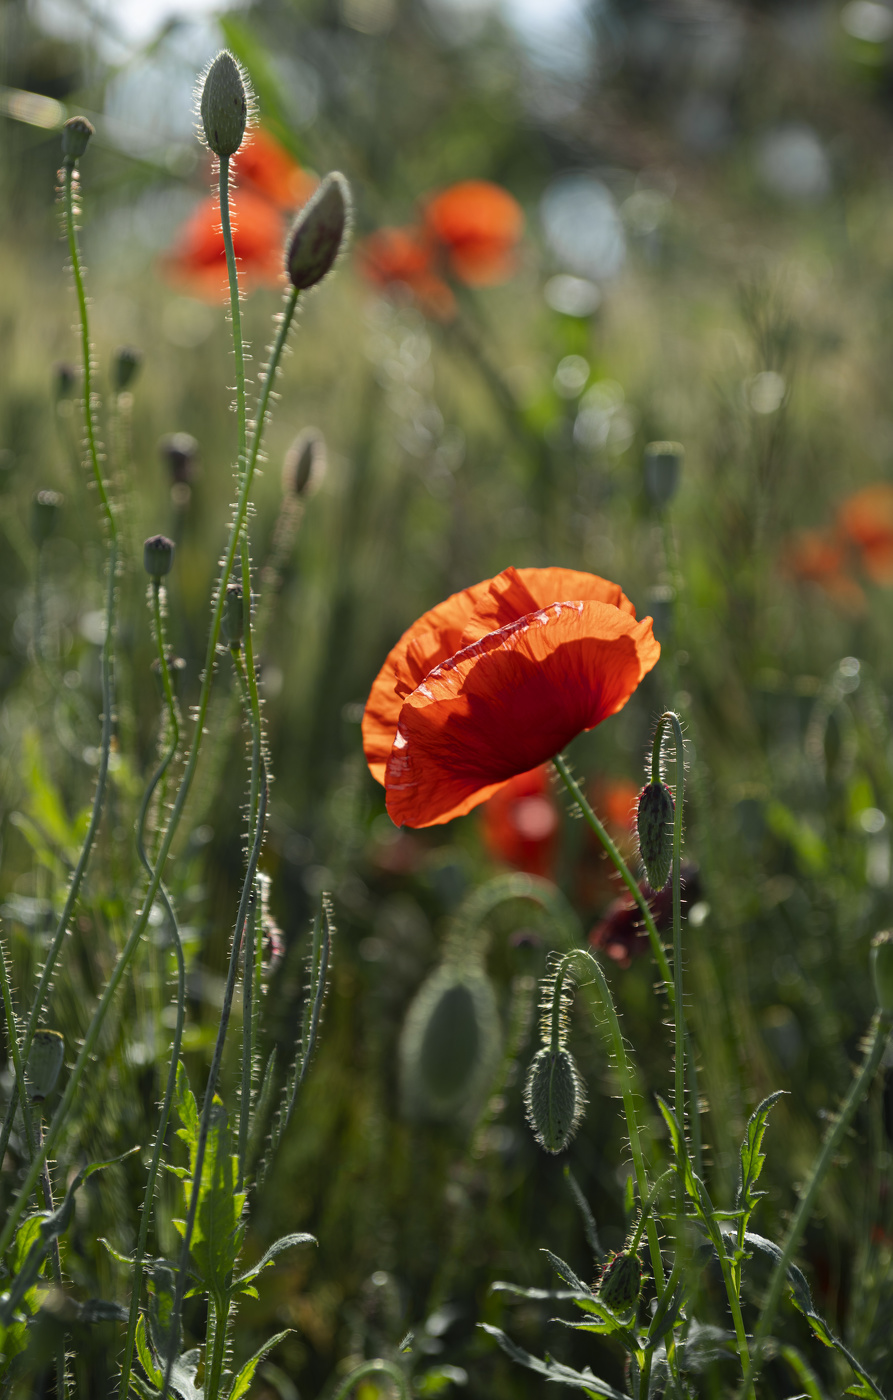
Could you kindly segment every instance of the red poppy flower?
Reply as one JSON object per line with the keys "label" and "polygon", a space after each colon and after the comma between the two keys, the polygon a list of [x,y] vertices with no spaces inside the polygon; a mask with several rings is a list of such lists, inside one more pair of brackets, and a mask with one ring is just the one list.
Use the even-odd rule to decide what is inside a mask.
{"label": "red poppy flower", "polygon": [[357,248],[357,256],[361,272],[373,285],[386,290],[396,285],[403,285],[412,293],[427,313],[440,320],[449,320],[455,313],[455,299],[449,287],[435,271],[433,250],[423,230],[411,227],[384,227],[362,241]]}
{"label": "red poppy flower", "polygon": [[246,139],[231,163],[237,187],[250,186],[252,191],[263,196],[290,214],[306,202],[314,192],[318,182],[301,167],[281,144],[265,128],[255,128]]}
{"label": "red poppy flower", "polygon": [[485,845],[492,856],[526,873],[543,877],[551,877],[558,826],[558,808],[552,795],[547,766],[542,765],[526,773],[518,774],[502,786],[484,805],[481,812],[481,827]]}
{"label": "red poppy flower", "polygon": [[490,797],[511,778],[549,760],[576,735],[620,710],[661,653],[648,618],[637,623],[634,609],[617,585],[595,576],[557,568],[511,570],[446,599],[418,620],[391,651],[372,689],[363,720],[364,749],[372,774],[386,786],[388,811],[396,825],[429,826],[462,815]]}
{"label": "red poppy flower", "polygon": [[[227,270],[219,203],[217,196],[210,196],[199,204],[179,231],[172,249],[163,260],[162,267],[167,278],[191,295],[210,301],[223,301],[228,294]],[[231,205],[234,250],[242,279],[247,286],[258,285],[279,286],[283,277],[285,231],[281,212],[268,201],[246,190],[237,194]]]}
{"label": "red poppy flower", "polygon": [[467,180],[451,186],[429,200],[423,214],[427,229],[447,252],[451,270],[458,279],[472,286],[492,285],[507,280],[517,267],[516,246],[523,232],[524,216],[520,206],[511,194],[497,185],[485,180]]}
{"label": "red poppy flower", "polygon": [[[638,905],[626,894],[613,902],[600,922],[590,931],[589,940],[591,945],[604,951],[607,956],[624,968],[629,966],[633,958],[648,953],[650,944]],[[658,932],[663,933],[672,928],[672,881],[661,891],[655,894],[643,879],[638,886],[646,897]],[[698,867],[690,862],[683,862],[681,869],[681,902],[683,915],[701,899],[701,887]]]}
{"label": "red poppy flower", "polygon": [[818,585],[831,599],[847,611],[857,612],[864,606],[865,598],[860,585],[844,571],[845,547],[834,535],[827,531],[805,530],[798,533],[788,544],[783,563],[786,572],[799,581]]}
{"label": "red poppy flower", "polygon": [[850,496],[838,509],[838,522],[842,535],[858,548],[865,572],[873,582],[883,585],[893,585],[893,484],[877,483]]}

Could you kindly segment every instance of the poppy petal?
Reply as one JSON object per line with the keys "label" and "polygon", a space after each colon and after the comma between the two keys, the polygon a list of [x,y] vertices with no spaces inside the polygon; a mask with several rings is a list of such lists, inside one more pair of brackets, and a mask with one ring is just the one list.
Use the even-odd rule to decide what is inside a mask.
{"label": "poppy petal", "polygon": [[557,602],[490,633],[435,668],[404,701],[386,774],[387,807],[394,824],[419,827],[442,823],[467,812],[492,795],[513,776],[549,760],[574,737],[620,710],[661,654],[649,617],[640,622],[610,604],[588,601]]}

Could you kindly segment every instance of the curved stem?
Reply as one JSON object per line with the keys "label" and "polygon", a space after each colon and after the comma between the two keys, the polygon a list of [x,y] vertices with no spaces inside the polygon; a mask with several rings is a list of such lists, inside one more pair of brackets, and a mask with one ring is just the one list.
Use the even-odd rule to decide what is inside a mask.
{"label": "curved stem", "polygon": [[401,1400],[411,1400],[411,1394],[406,1377],[401,1369],[393,1363],[380,1359],[375,1359],[362,1364],[352,1371],[339,1388],[332,1396],[330,1400],[345,1400],[358,1382],[366,1376],[379,1374],[388,1376],[397,1386],[400,1392]]}
{"label": "curved stem", "polygon": [[[170,1066],[145,1190],[134,1262],[128,1325],[123,1354],[119,1395],[125,1400],[128,1396],[148,1235],[158,1173],[176,1086],[176,1077],[185,1018],[185,965],[182,944],[175,912],[162,882],[158,890],[166,911],[177,963],[177,1016],[171,1048]],[[158,784],[164,777],[177,752],[180,732],[178,715],[167,658],[162,591],[158,580],[153,580],[151,587],[152,614],[170,737],[167,749],[145,792],[137,823],[136,843],[140,859],[147,873],[151,876],[152,868],[145,849],[144,832],[149,806]]]}
{"label": "curved stem", "polygon": [[872,1021],[869,1041],[862,1064],[854,1076],[850,1088],[814,1162],[787,1233],[780,1256],[775,1265],[753,1337],[753,1355],[744,1378],[742,1393],[745,1400],[754,1394],[754,1383],[761,1368],[763,1357],[763,1344],[771,1332],[776,1312],[794,1254],[806,1227],[822,1182],[859,1105],[865,1097],[883,1057],[893,1025],[893,1014],[878,1011]]}
{"label": "curved stem", "polygon": [[556,755],[552,762],[573,799],[579,806],[587,823],[600,842],[639,908],[647,931],[652,950],[671,1005],[676,1001],[673,976],[647,901],[624,859],[573,776],[563,756]]}

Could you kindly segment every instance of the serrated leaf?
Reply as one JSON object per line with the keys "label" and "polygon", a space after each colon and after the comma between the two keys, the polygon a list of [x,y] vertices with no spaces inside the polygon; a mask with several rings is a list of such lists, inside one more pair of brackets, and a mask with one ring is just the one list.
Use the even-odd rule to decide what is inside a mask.
{"label": "serrated leaf", "polygon": [[542,1359],[533,1356],[509,1338],[501,1329],[486,1323],[478,1323],[479,1327],[493,1337],[511,1359],[549,1380],[587,1391],[603,1400],[629,1400],[626,1396],[601,1379],[594,1376],[588,1368],[581,1373],[548,1358]]}
{"label": "serrated leaf", "polygon": [[571,1330],[603,1336],[615,1336],[629,1353],[635,1353],[639,1348],[637,1338],[621,1320],[609,1310],[602,1306],[598,1319],[590,1322],[577,1322],[560,1318],[551,1318],[549,1322],[563,1326]]}
{"label": "serrated leaf", "polygon": [[235,1281],[234,1287],[240,1287],[258,1276],[262,1270],[271,1265],[279,1254],[290,1248],[304,1244],[318,1244],[317,1240],[313,1235],[305,1233],[294,1233],[282,1237],[271,1245],[258,1262]]}
{"label": "serrated leaf", "polygon": [[148,1329],[153,1351],[159,1358],[166,1358],[172,1350],[179,1353],[181,1342],[179,1325],[174,1335],[173,1325],[176,1279],[176,1266],[166,1261],[159,1260],[154,1262],[147,1279],[148,1301]]}
{"label": "serrated leaf", "polygon": [[668,1129],[676,1163],[682,1165],[684,1185],[686,1194],[693,1203],[698,1214],[703,1214],[701,1198],[691,1165],[686,1142],[676,1115],[667,1103],[658,1095],[656,1099],[659,1109]]}
{"label": "serrated leaf", "polygon": [[240,1400],[249,1390],[256,1368],[268,1353],[273,1348],[295,1329],[288,1328],[280,1332],[268,1340],[245,1364],[236,1376],[228,1396],[228,1400]]}
{"label": "serrated leaf", "polygon": [[194,1172],[195,1156],[198,1146],[200,1121],[195,1097],[190,1088],[187,1073],[182,1061],[178,1061],[176,1077],[175,1096],[175,1103],[179,1118],[183,1126],[177,1130],[177,1136],[187,1143],[189,1154],[189,1170]]}
{"label": "serrated leaf", "polygon": [[740,1150],[740,1174],[736,1205],[743,1213],[745,1225],[763,1193],[755,1189],[767,1156],[762,1150],[763,1139],[768,1125],[768,1115],[774,1105],[786,1091],[780,1090],[768,1096],[762,1101],[750,1116]]}
{"label": "serrated leaf", "polygon": [[575,1293],[586,1294],[590,1292],[570,1267],[564,1261],[547,1249],[543,1248],[541,1252],[545,1254],[555,1271],[570,1287]]}
{"label": "serrated leaf", "polygon": [[226,1289],[240,1249],[243,1232],[241,1221],[246,1193],[236,1191],[238,1160],[230,1151],[230,1136],[226,1110],[221,1100],[215,1096],[211,1109],[200,1183],[197,1188],[194,1178],[186,1184],[186,1205],[189,1210],[193,1191],[197,1189],[199,1196],[191,1245],[191,1253],[197,1271],[211,1291],[221,1293]]}
{"label": "serrated leaf", "polygon": [[533,1300],[552,1301],[576,1299],[581,1297],[577,1290],[528,1288],[505,1281],[496,1281],[490,1285],[490,1292],[505,1292],[516,1296]]}
{"label": "serrated leaf", "polygon": [[125,1255],[115,1248],[106,1237],[99,1237],[98,1242],[103,1245],[112,1258],[118,1262],[131,1268],[134,1266],[134,1258]]}
{"label": "serrated leaf", "polygon": [[155,1386],[160,1387],[163,1381],[163,1375],[156,1358],[150,1349],[147,1333],[145,1316],[140,1314],[137,1325],[136,1336],[136,1344],[139,1360],[148,1378]]}

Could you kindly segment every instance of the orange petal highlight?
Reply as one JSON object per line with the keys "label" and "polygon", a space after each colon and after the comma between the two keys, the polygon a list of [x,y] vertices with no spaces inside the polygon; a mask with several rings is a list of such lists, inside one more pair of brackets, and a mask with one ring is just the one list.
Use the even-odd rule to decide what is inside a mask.
{"label": "orange petal highlight", "polygon": [[838,520],[841,532],[860,550],[862,564],[866,573],[873,582],[888,586],[893,584],[893,484],[877,483],[855,493],[842,503],[838,510]]}
{"label": "orange petal highlight", "polygon": [[238,188],[250,186],[251,190],[271,201],[289,214],[307,202],[319,182],[301,167],[284,147],[263,127],[253,130],[232,161],[232,171]]}
{"label": "orange petal highlight", "polygon": [[449,287],[435,271],[432,250],[424,230],[412,227],[384,227],[362,241],[357,248],[357,257],[360,270],[367,281],[384,290],[402,284],[413,294],[427,314],[444,321],[451,319],[455,312],[455,300]]}
{"label": "orange petal highlight", "polygon": [[559,820],[558,808],[551,791],[548,769],[543,765],[528,772],[517,775],[504,784],[483,806],[481,812],[481,828],[485,846],[493,857],[529,874],[547,878],[551,877]]}
{"label": "orange petal highlight", "polygon": [[578,734],[620,710],[659,656],[660,648],[652,633],[651,618],[638,622],[629,614],[601,601],[557,602],[490,633],[434,669],[404,702],[386,773],[387,808],[395,824],[422,827],[442,823],[467,812],[488,798],[513,776],[546,762]]}
{"label": "orange petal highlight", "polygon": [[468,180],[453,185],[428,201],[424,212],[426,227],[447,251],[452,271],[458,279],[472,286],[492,285],[507,280],[516,268],[515,249],[523,231],[524,216],[520,206],[511,194],[496,184],[483,180]]}
{"label": "orange petal highlight", "polygon": [[[188,294],[210,301],[223,301],[228,295],[228,282],[219,201],[216,196],[210,196],[199,204],[178,232],[172,249],[162,261],[162,270],[168,279]],[[239,266],[240,278],[246,286],[279,286],[283,277],[285,232],[280,211],[265,199],[246,191],[237,194],[231,204],[231,216],[234,252]]]}

